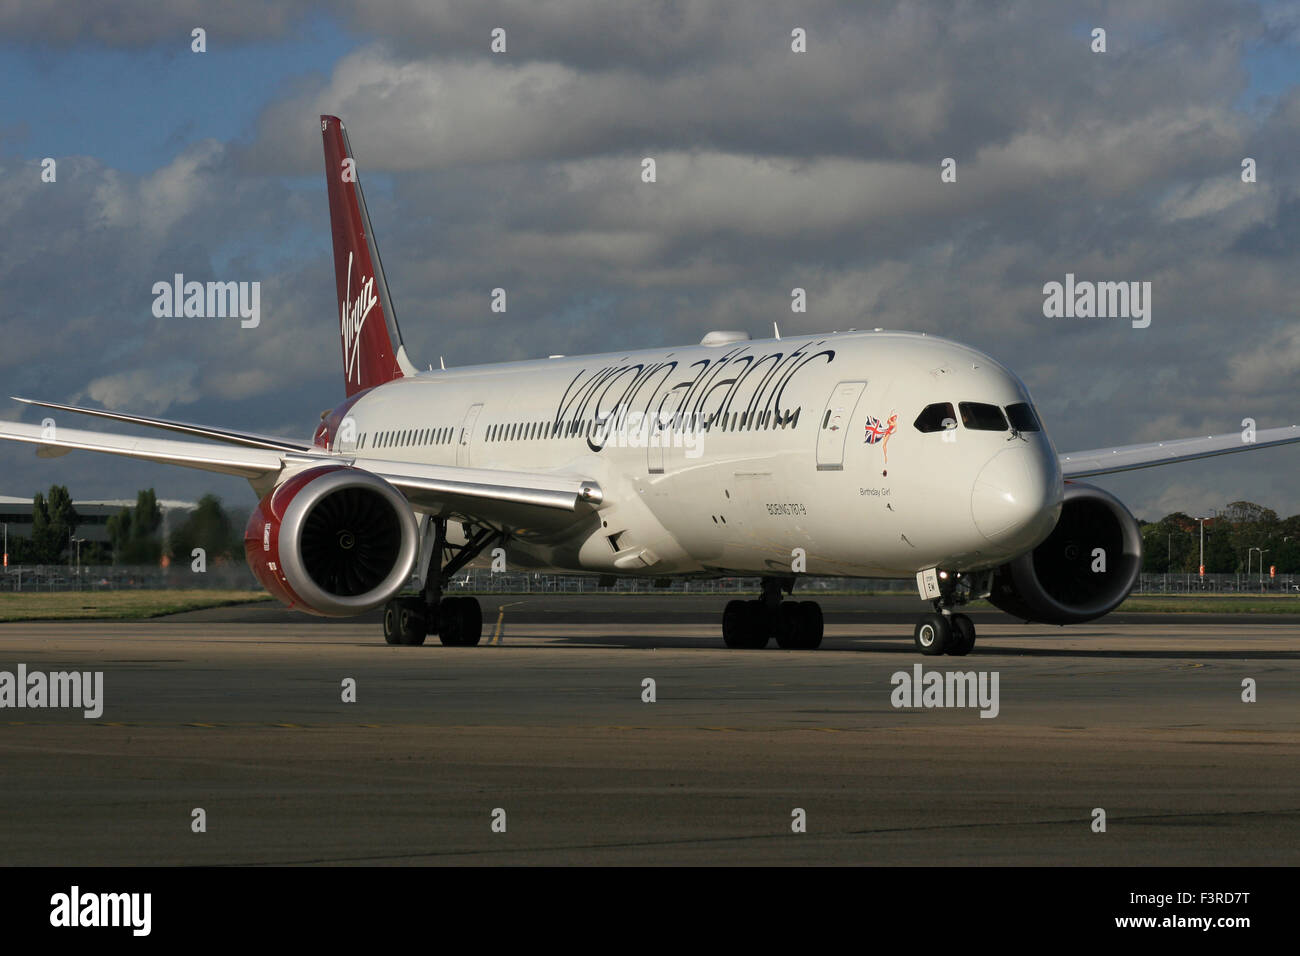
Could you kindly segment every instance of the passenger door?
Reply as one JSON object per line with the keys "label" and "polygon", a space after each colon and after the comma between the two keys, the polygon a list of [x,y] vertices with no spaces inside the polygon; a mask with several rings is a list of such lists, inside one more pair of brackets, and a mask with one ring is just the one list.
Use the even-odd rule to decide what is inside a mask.
{"label": "passenger door", "polygon": [[867,382],[840,382],[832,391],[819,422],[817,445],[817,467],[819,471],[842,470],[846,437],[854,420],[854,413]]}

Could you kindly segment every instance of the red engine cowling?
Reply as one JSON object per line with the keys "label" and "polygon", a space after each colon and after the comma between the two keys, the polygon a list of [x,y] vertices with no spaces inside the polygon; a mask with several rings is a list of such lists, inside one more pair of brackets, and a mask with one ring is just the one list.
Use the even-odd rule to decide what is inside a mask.
{"label": "red engine cowling", "polygon": [[364,470],[328,464],[295,474],[263,498],[251,515],[245,531],[245,556],[256,577],[272,594],[292,608],[324,616],[352,616],[378,606],[397,594],[409,579],[418,554],[418,523],[405,497],[385,480]]}
{"label": "red engine cowling", "polygon": [[1138,524],[1124,505],[1113,495],[1095,486],[1067,481],[1061,515],[1052,534],[1035,549],[996,569],[988,601],[1003,611],[1028,621],[1062,625],[1089,621],[1109,613],[1127,597],[1137,581],[1142,562],[1142,542]]}

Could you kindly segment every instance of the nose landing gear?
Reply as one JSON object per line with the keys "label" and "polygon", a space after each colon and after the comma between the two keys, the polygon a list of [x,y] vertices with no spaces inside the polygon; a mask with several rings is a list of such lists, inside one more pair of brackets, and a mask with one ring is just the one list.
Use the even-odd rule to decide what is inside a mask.
{"label": "nose landing gear", "polygon": [[970,653],[976,642],[976,633],[973,621],[965,614],[953,613],[953,609],[977,597],[988,596],[992,573],[965,574],[958,572],[932,570],[918,574],[918,586],[923,597],[932,600],[934,612],[921,617],[914,627],[914,643],[919,652],[927,656],[951,655],[964,656]]}

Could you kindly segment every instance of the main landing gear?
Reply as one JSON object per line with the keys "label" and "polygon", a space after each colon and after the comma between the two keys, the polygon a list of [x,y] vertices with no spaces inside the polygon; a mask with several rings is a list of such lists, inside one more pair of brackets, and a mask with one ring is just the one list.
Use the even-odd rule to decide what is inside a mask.
{"label": "main landing gear", "polygon": [[[499,537],[501,533],[488,529],[480,529],[470,536],[464,545],[448,545],[446,537],[446,518],[433,518],[433,544],[424,586],[419,596],[394,598],[384,606],[383,629],[386,643],[393,645],[422,645],[428,634],[437,634],[444,646],[474,646],[480,642],[482,631],[482,612],[477,598],[464,596],[442,597],[444,584]],[[440,567],[444,551],[449,549],[455,552],[446,565]]]}
{"label": "main landing gear", "polygon": [[[975,628],[971,618],[964,614],[953,612],[953,608],[966,603],[978,592],[987,593],[988,575],[964,575],[954,572],[939,571],[924,573],[933,576],[929,582],[932,589],[937,583],[938,595],[932,601],[935,611],[921,617],[914,627],[914,642],[918,651],[927,656],[938,656],[946,653],[952,656],[966,656],[974,648],[976,640]],[[926,593],[925,585],[921,584],[923,597]]]}
{"label": "main landing gear", "polygon": [[727,604],[723,614],[723,636],[725,645],[730,648],[758,649],[765,647],[773,637],[782,649],[815,649],[820,646],[823,635],[823,617],[820,605],[812,601],[788,601],[782,599],[782,592],[791,593],[794,582],[793,578],[763,578],[762,595],[758,600],[733,600]]}

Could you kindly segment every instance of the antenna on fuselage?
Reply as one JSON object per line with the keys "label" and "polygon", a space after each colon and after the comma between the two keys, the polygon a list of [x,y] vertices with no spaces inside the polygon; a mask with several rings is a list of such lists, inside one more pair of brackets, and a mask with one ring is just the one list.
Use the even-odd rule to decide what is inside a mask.
{"label": "antenna on fuselage", "polygon": [[443,371],[444,370],[446,369],[445,362],[443,356],[440,356],[440,367]]}
{"label": "antenna on fuselage", "polygon": [[781,340],[778,324],[775,320],[773,323],[774,331],[774,336],[776,340]]}

